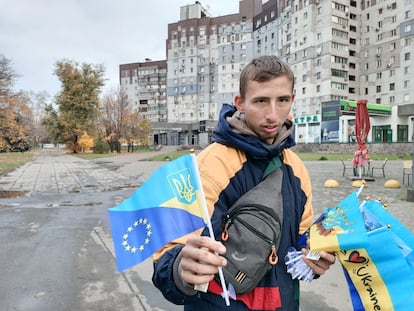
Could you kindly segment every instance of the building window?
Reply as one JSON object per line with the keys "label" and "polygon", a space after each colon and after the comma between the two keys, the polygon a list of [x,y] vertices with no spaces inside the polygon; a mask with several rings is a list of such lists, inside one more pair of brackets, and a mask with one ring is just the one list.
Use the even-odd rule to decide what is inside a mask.
{"label": "building window", "polygon": [[397,141],[400,142],[408,142],[408,125],[397,125]]}
{"label": "building window", "polygon": [[389,86],[390,91],[396,90],[395,89],[395,83],[391,83]]}

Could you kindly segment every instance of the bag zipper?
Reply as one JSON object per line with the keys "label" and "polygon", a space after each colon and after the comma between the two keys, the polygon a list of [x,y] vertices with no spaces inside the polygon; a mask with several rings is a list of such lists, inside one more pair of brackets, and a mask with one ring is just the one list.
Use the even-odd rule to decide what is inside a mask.
{"label": "bag zipper", "polygon": [[[239,222],[244,226],[254,233],[260,238],[268,243],[271,247],[271,252],[269,256],[268,255],[268,260],[271,265],[276,265],[278,261],[277,251],[276,248],[275,241],[266,236],[255,228],[243,220],[242,219],[238,219]],[[222,236],[223,241],[226,241],[228,238],[228,228],[231,223],[232,223],[231,218],[228,218],[228,220],[225,225],[225,227],[223,231]],[[265,222],[267,220],[261,219]],[[256,217],[258,216],[251,214],[252,215]]]}

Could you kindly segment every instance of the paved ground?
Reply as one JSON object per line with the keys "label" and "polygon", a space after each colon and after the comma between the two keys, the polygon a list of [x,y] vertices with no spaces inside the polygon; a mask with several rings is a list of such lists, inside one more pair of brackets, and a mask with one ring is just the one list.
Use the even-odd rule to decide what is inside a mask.
{"label": "paved ground", "polygon": [[[19,169],[0,178],[0,190],[15,191],[27,191],[26,195],[20,198],[0,200],[0,244],[2,248],[0,255],[0,298],[4,310],[158,310],[183,310],[166,302],[151,285],[152,266],[149,260],[121,274],[114,271],[114,260],[106,209],[117,204],[130,195],[137,186],[148,178],[153,170],[159,167],[163,162],[141,161],[146,157],[159,153],[168,152],[169,148],[164,147],[161,151],[147,154],[128,154],[89,161],[57,153],[44,154]],[[314,197],[313,203],[316,215],[333,206],[354,190],[350,176],[342,176],[342,164],[338,161],[305,162],[312,180]],[[326,275],[311,283],[302,285],[302,311],[343,311],[352,310],[347,289],[340,266],[336,264]],[[380,197],[388,204],[389,210],[403,222],[410,230],[414,231],[414,203],[406,201],[407,185],[397,188],[384,188],[384,180],[393,179],[402,181],[402,161],[389,161],[385,169],[386,178],[378,177],[367,183],[362,196]],[[328,179],[336,179],[339,183],[339,188],[324,188],[324,182]]]}

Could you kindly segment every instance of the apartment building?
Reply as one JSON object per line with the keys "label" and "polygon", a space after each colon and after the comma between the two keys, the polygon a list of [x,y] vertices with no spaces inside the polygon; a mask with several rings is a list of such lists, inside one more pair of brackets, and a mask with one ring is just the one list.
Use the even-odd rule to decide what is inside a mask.
{"label": "apartment building", "polygon": [[212,18],[198,0],[194,4],[181,7],[180,21],[168,25],[167,54],[167,92],[168,118],[169,122],[197,122],[205,120],[217,120],[222,103],[231,102],[238,91],[238,85],[239,73],[244,66],[252,57],[252,19],[255,13],[260,11],[262,3],[258,0],[240,1],[240,13]]}
{"label": "apartment building", "polygon": [[199,1],[180,8],[180,21],[168,25],[166,88],[166,114],[168,123],[188,123],[193,125],[186,135],[197,136],[201,129],[197,126],[201,123],[206,131],[213,126],[223,103],[232,101],[238,92],[240,71],[251,58],[259,55],[272,54],[280,57],[290,64],[296,76],[295,85],[296,100],[291,114],[296,125],[296,140],[303,143],[321,142],[323,128],[328,125],[323,112],[331,114],[334,108],[337,118],[328,122],[331,141],[348,142],[352,137],[351,133],[355,120],[355,100],[362,98],[368,100],[372,127],[372,134],[368,141],[412,141],[414,125],[414,66],[413,62],[414,18],[414,0],[373,0],[369,1],[343,0],[330,1],[324,0],[256,0],[240,0],[238,13],[213,18]]}
{"label": "apartment building", "polygon": [[167,64],[165,60],[159,61],[153,61],[147,58],[145,62],[126,64],[120,65],[120,86],[127,97],[131,111],[138,112],[141,118],[150,120],[152,122],[168,122],[167,113],[166,86],[167,68]]}

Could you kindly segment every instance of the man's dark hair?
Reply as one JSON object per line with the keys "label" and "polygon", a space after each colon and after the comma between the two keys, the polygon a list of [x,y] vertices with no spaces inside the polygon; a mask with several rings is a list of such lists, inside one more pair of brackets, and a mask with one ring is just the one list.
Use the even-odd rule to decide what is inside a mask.
{"label": "man's dark hair", "polygon": [[250,61],[242,71],[240,75],[240,95],[243,99],[245,97],[247,85],[249,81],[263,82],[282,76],[286,76],[292,83],[292,91],[294,86],[294,75],[291,69],[288,64],[287,64],[277,57],[272,55],[271,55],[257,57]]}

